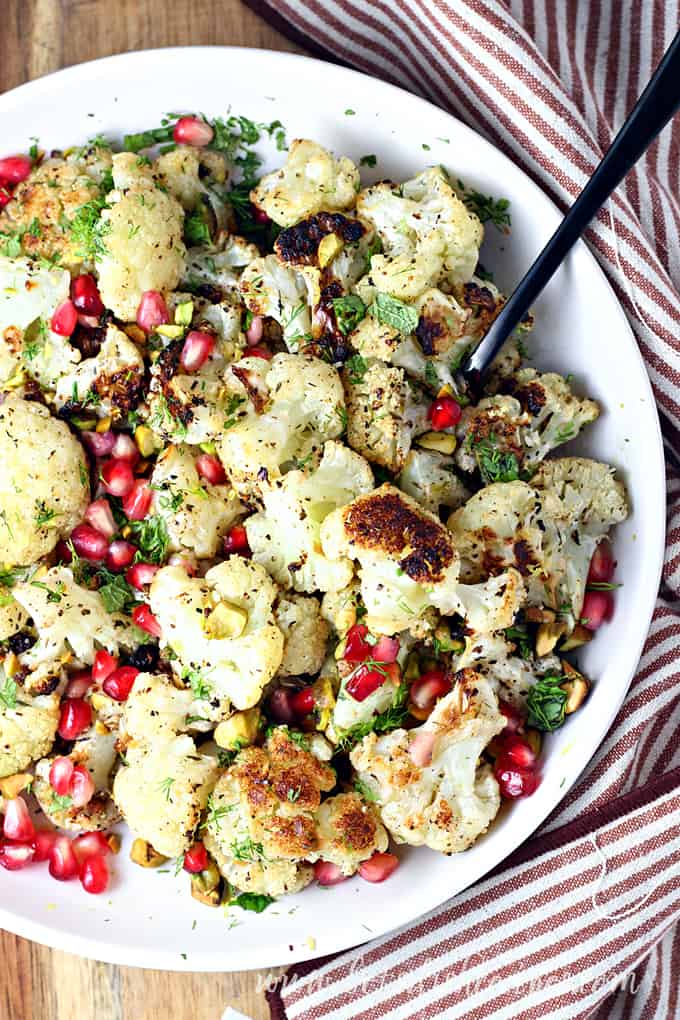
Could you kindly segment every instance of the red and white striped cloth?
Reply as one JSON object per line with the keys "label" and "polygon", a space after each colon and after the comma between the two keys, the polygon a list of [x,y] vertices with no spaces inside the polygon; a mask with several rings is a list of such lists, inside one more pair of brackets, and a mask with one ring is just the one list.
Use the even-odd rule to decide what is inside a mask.
{"label": "red and white striped cloth", "polygon": [[[584,1017],[668,1020],[680,1017],[680,477],[670,461],[680,462],[680,122],[676,117],[587,232],[587,238],[629,318],[649,370],[661,414],[669,457],[668,480],[669,518],[664,580],[644,653],[626,702],[590,767],[534,838],[471,890],[397,933],[331,959],[298,965],[268,998],[276,1020],[427,1020],[431,1018],[571,1020]],[[408,88],[456,114],[516,160],[563,209],[577,196],[680,25],[679,0],[295,0],[246,0],[253,9],[312,50]]]}

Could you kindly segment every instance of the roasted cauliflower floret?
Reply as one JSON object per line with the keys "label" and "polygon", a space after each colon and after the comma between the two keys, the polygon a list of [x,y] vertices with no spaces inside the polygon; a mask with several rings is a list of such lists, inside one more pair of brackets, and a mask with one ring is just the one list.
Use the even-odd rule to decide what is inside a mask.
{"label": "roasted cauliflower floret", "polygon": [[311,306],[315,301],[307,278],[293,267],[281,264],[275,255],[268,255],[254,260],[244,269],[239,282],[239,289],[246,307],[256,315],[272,317],[281,327],[284,340],[290,353],[297,353],[303,341],[308,342],[311,337]]}
{"label": "roasted cauliflower floret", "polygon": [[108,325],[104,342],[96,356],[83,360],[71,371],[60,379],[56,387],[55,406],[61,409],[65,404],[76,405],[81,403],[99,417],[124,418],[130,410],[134,410],[141,400],[144,381],[144,361],[137,347],[123,332],[113,325]]}
{"label": "roasted cauliflower floret", "polygon": [[165,521],[169,539],[169,549],[176,552],[189,549],[199,558],[215,556],[220,540],[238,518],[243,508],[234,491],[227,485],[212,485],[199,476],[194,455],[187,446],[168,446],[157,459],[151,478],[154,512]]}
{"label": "roasted cauliflower floret", "polygon": [[123,152],[113,156],[113,175],[114,191],[108,195],[109,206],[102,211],[101,218],[105,251],[98,262],[99,288],[104,303],[119,318],[125,321],[134,321],[142,293],[151,290],[166,292],[175,289],[181,277],[186,247],[182,239],[184,219],[182,206],[173,196],[158,187],[151,167],[141,165],[135,154]]}
{"label": "roasted cauliflower floret", "polygon": [[181,856],[194,841],[196,830],[219,772],[217,758],[199,753],[190,735],[180,735],[164,741],[132,743],[126,748],[125,763],[117,772],[113,787],[114,799],[134,834],[152,844],[157,852],[168,857]]}
{"label": "roasted cauliflower floret", "polygon": [[318,857],[337,866],[344,875],[353,875],[361,864],[375,853],[383,853],[388,847],[388,836],[373,807],[365,802],[355,793],[343,793],[326,799],[317,811]]}
{"label": "roasted cauliflower floret", "polygon": [[297,595],[291,595],[280,599],[275,611],[275,620],[285,639],[283,658],[278,670],[279,676],[298,676],[304,674],[317,674],[323,665],[330,629],[328,624],[321,615],[319,602],[316,598]]}
{"label": "roasted cauliflower floret", "polygon": [[360,184],[359,170],[347,157],[336,158],[316,142],[304,139],[296,139],[290,144],[287,161],[282,168],[261,178],[257,186],[251,193],[251,201],[280,226],[289,227],[306,217],[323,210],[334,211],[348,209],[354,204]]}
{"label": "roasted cauliflower floret", "polygon": [[367,313],[349,335],[349,339],[352,346],[364,359],[376,359],[386,362],[391,361],[403,338],[401,333],[395,328],[386,323],[382,323],[371,315]]}
{"label": "roasted cauliflower floret", "polygon": [[249,373],[255,372],[250,363],[258,360],[256,386],[263,378],[266,386],[265,394],[255,393],[244,414],[225,430],[218,442],[219,456],[235,488],[242,494],[261,493],[267,482],[272,483],[290,468],[317,462],[324,442],[339,436],[343,429],[344,395],[338,374],[332,367],[318,359],[309,359],[300,355],[278,354],[270,361],[265,375],[261,359],[247,359],[231,368],[249,387]]}
{"label": "roasted cauliflower floret", "polygon": [[482,398],[477,404],[465,407],[456,430],[458,444],[455,455],[456,463],[461,470],[471,472],[478,469],[485,484],[497,481],[509,482],[518,479],[524,455],[523,430],[529,419],[522,411],[519,401],[512,397],[500,395]]}
{"label": "roasted cauliflower floret", "polygon": [[90,497],[89,474],[83,450],[64,423],[53,418],[45,406],[10,394],[0,406],[0,462],[3,467],[0,480],[0,562],[6,567],[31,564],[49,553],[60,539],[68,535],[82,517]]}
{"label": "roasted cauliflower floret", "polygon": [[205,178],[209,175],[217,184],[223,184],[226,179],[226,164],[223,155],[214,151],[207,151],[191,146],[179,145],[170,151],[159,155],[153,166],[154,175],[182,205],[185,210],[190,211],[195,209],[203,200],[208,201],[210,190]]}
{"label": "roasted cauliflower floret", "polygon": [[426,722],[415,730],[398,729],[379,737],[371,732],[351,751],[350,759],[361,781],[372,793],[384,825],[398,843],[427,846],[445,853],[456,853],[467,849],[489,826],[500,806],[499,789],[490,767],[478,764],[481,753],[488,744],[505,727],[505,719],[499,710],[496,696],[489,682],[473,670],[464,670],[457,674],[452,692],[440,700]]}
{"label": "roasted cauliflower floret", "polygon": [[216,287],[223,295],[235,297],[239,297],[239,284],[242,273],[253,261],[261,259],[259,249],[239,236],[221,234],[214,246],[207,247],[191,248],[187,251],[183,283],[196,282]]}
{"label": "roasted cauliflower floret", "polygon": [[99,733],[93,728],[87,735],[77,740],[68,755],[76,766],[85,766],[92,777],[96,791],[85,806],[72,805],[68,796],[65,802],[57,797],[49,781],[49,772],[54,758],[46,758],[37,763],[32,791],[44,813],[58,827],[74,831],[90,831],[108,828],[120,820],[120,815],[109,793],[112,772],[117,761],[116,742],[118,735],[114,732]]}
{"label": "roasted cauliflower floret", "polygon": [[426,429],[426,405],[415,402],[402,370],[377,361],[369,365],[362,359],[352,358],[343,372],[347,413],[347,441],[352,448],[372,462],[396,472],[403,467],[414,435]]}
{"label": "roasted cauliflower floret", "polygon": [[3,686],[5,693],[0,710],[0,778],[22,771],[32,762],[42,758],[51,748],[55,738],[60,712],[59,694],[40,695],[31,699],[19,685],[11,686],[13,682],[4,677]]}
{"label": "roasted cauliflower floret", "polygon": [[246,519],[245,525],[254,560],[262,565],[282,585],[305,592],[324,591],[345,588],[351,579],[353,571],[351,563],[346,556],[328,558],[321,549],[320,533],[323,520],[332,511],[347,504],[360,495],[370,492],[374,484],[371,469],[361,457],[336,442],[329,442],[324,445],[323,457],[318,468],[310,473],[296,470],[261,491],[264,510]]}
{"label": "roasted cauliflower floret", "polygon": [[415,499],[426,509],[437,515],[441,506],[454,509],[462,505],[470,493],[456,473],[453,457],[439,452],[415,447],[409,452],[397,481],[398,487]]}
{"label": "roasted cauliflower floret", "polygon": [[29,618],[28,614],[25,610],[13,597],[10,590],[0,585],[0,641],[5,641],[22,629],[27,622]]}
{"label": "roasted cauliflower floret", "polygon": [[154,577],[150,591],[151,607],[161,626],[163,643],[172,649],[185,672],[200,674],[209,693],[204,700],[230,704],[241,711],[256,705],[265,686],[278,670],[283,656],[284,637],[273,621],[272,607],[279,590],[262,567],[236,555],[208,570],[204,578],[190,577],[182,567],[163,567]]}
{"label": "roasted cauliflower floret", "polygon": [[165,674],[159,675],[140,673],[136,678],[124,706],[121,731],[134,741],[146,741],[151,744],[174,736],[186,729],[186,718],[190,711],[193,696],[190,690],[177,688]]}

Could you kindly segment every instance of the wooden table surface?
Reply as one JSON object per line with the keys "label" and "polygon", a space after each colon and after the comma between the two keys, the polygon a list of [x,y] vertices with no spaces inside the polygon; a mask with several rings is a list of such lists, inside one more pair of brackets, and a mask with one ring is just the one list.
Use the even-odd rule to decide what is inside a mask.
{"label": "wooden table surface", "polygon": [[[243,6],[238,0],[1,0],[0,7],[0,93],[24,82],[62,67],[114,53],[169,45],[232,44],[302,52]],[[146,971],[91,962],[0,932],[0,1020],[169,1020],[219,1020],[228,1005],[254,1020],[265,1020],[269,1015],[256,972],[204,975]]]}

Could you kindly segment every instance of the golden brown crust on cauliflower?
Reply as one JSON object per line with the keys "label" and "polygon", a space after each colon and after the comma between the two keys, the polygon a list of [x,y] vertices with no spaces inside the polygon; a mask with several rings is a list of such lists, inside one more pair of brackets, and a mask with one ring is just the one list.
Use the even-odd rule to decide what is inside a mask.
{"label": "golden brown crust on cauliflower", "polygon": [[330,629],[328,623],[321,615],[319,602],[316,598],[299,595],[289,595],[280,599],[274,614],[277,625],[284,635],[285,641],[283,657],[277,673],[281,676],[298,676],[304,674],[316,674],[320,670],[325,658]]}
{"label": "golden brown crust on cauliflower", "polygon": [[359,172],[354,164],[345,157],[336,158],[316,142],[305,139],[294,139],[290,145],[286,162],[280,169],[261,178],[257,186],[250,194],[251,201],[279,225],[285,227],[292,226],[304,218],[322,210],[334,211],[347,209],[354,204],[359,183]]}

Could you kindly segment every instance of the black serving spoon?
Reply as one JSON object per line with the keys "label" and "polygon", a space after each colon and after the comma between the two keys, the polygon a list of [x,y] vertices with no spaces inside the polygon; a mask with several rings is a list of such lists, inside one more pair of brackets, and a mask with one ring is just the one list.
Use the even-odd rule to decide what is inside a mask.
{"label": "black serving spoon", "polygon": [[510,296],[479,345],[462,363],[460,373],[472,392],[478,392],[485,373],[502,346],[529,311],[532,305],[595,215],[624,177],[680,107],[680,32],[678,32],[662,59],[649,83],[590,179],[565,216],[558,228]]}

